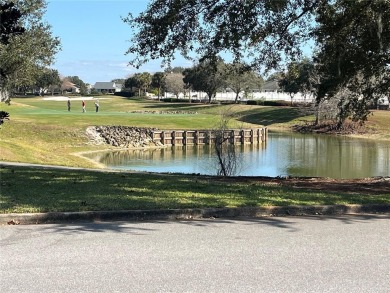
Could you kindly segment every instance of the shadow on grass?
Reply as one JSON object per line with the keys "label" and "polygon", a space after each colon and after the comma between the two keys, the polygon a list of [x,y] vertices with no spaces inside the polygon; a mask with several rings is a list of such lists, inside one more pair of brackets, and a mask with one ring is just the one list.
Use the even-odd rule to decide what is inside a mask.
{"label": "shadow on grass", "polygon": [[272,124],[281,123],[285,123],[301,117],[302,115],[299,110],[300,109],[295,108],[285,107],[274,108],[274,107],[270,108],[264,107],[266,108],[252,110],[240,113],[241,117],[238,119],[243,122],[262,125],[267,126]]}
{"label": "shadow on grass", "polygon": [[220,107],[220,105],[207,104],[195,103],[171,103],[159,102],[161,103],[152,104],[145,106],[145,109],[168,109],[186,111],[199,111],[206,112],[211,109],[214,108]]}
{"label": "shadow on grass", "polygon": [[287,186],[275,185],[265,185],[261,183],[232,180],[221,180],[208,176],[135,173],[125,172],[108,172],[29,167],[3,166],[0,170],[1,182],[0,213],[25,212],[62,212],[126,210],[139,210],[203,208],[241,207],[302,205],[328,205],[344,203],[355,204],[381,204],[389,202],[388,194],[376,195],[363,194],[359,195],[354,194],[303,189],[296,190]]}

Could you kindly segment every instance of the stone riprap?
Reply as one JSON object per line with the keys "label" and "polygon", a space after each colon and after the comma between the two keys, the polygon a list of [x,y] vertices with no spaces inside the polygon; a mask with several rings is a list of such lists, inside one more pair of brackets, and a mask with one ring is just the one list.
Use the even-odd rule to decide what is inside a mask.
{"label": "stone riprap", "polygon": [[96,144],[107,144],[116,147],[126,148],[137,147],[151,147],[162,146],[161,142],[154,142],[152,136],[153,131],[158,129],[154,128],[145,128],[125,126],[92,126],[88,127],[86,132],[88,137]]}

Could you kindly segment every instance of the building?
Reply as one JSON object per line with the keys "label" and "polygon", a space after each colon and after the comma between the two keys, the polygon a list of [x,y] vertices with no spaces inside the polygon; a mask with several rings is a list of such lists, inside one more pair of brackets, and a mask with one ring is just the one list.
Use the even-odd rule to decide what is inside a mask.
{"label": "building", "polygon": [[278,81],[274,79],[274,80],[265,81],[262,87],[261,91],[264,92],[272,92],[276,93],[278,92],[282,92],[282,91],[278,83]]}
{"label": "building", "polygon": [[122,91],[122,84],[121,84],[114,82],[96,82],[94,86],[92,87],[97,91],[103,93],[113,93]]}

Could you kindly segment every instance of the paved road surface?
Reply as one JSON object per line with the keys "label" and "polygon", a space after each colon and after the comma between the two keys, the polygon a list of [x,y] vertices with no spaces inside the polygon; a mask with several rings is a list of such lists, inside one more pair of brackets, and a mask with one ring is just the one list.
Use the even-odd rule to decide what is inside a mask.
{"label": "paved road surface", "polygon": [[223,219],[171,222],[119,222],[56,225],[0,226],[0,292],[390,292],[390,216],[361,215],[336,217],[296,217],[231,220]]}

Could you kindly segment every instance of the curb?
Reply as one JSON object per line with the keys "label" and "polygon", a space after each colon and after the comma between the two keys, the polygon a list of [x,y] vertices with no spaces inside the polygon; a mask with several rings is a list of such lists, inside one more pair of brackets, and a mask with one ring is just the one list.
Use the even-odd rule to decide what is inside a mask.
{"label": "curb", "polygon": [[390,204],[374,204],[372,205],[329,205],[307,206],[286,206],[282,207],[278,206],[262,207],[226,208],[183,209],[153,210],[133,210],[111,211],[66,212],[33,213],[19,214],[4,214],[0,215],[0,225],[35,224],[63,223],[84,222],[115,221],[134,221],[157,220],[185,220],[211,218],[228,218],[249,217],[256,218],[260,217],[281,216],[332,215],[359,214],[390,214]]}

